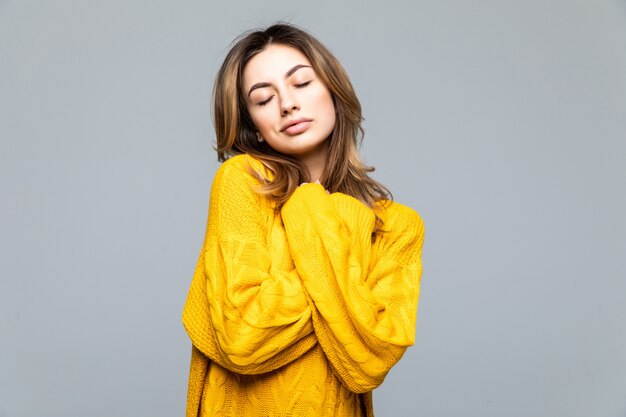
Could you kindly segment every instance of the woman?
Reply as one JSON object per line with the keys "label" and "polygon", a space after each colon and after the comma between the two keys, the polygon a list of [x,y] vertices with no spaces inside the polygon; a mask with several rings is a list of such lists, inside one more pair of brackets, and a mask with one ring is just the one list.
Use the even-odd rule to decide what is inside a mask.
{"label": "woman", "polygon": [[373,170],[362,164],[357,151],[361,119],[360,104],[340,63],[314,37],[295,27],[281,24],[243,36],[230,50],[218,74],[214,89],[214,113],[218,158],[222,163],[213,181],[206,235],[183,314],[183,322],[193,343],[186,416],[373,416],[371,391],[378,386],[409,345],[413,344],[420,276],[423,224],[416,211],[391,201],[385,188],[366,175]]}

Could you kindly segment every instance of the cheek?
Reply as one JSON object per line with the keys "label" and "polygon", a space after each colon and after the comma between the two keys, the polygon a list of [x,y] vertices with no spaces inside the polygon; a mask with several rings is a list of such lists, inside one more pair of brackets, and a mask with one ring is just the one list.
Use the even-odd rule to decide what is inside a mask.
{"label": "cheek", "polygon": [[267,115],[260,109],[252,108],[248,108],[248,112],[253,123],[257,129],[262,133],[266,129],[270,122]]}
{"label": "cheek", "polygon": [[334,104],[332,98],[328,92],[320,102],[321,107],[320,111],[324,116],[325,121],[324,126],[328,129],[330,133],[334,127],[336,120],[336,116]]}

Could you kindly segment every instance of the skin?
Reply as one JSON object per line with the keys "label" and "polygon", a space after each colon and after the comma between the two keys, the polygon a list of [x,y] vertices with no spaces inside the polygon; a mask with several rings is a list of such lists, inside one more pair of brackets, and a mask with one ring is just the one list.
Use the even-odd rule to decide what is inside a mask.
{"label": "skin", "polygon": [[[251,59],[243,69],[243,92],[247,109],[256,128],[268,145],[277,151],[295,157],[306,166],[313,181],[319,180],[327,159],[329,137],[334,127],[336,116],[332,97],[328,89],[318,77],[305,55],[295,48],[279,44],[271,44]],[[298,120],[302,122],[285,130],[285,127]]]}

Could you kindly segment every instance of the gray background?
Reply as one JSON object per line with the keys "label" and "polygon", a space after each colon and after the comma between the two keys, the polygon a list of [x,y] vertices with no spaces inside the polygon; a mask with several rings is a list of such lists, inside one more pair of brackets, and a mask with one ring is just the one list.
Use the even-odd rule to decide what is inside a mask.
{"label": "gray background", "polygon": [[419,210],[427,227],[416,343],[375,393],[377,416],[552,416],[583,417],[626,416],[626,34],[625,0],[454,0],[398,2],[326,1],[307,2],[43,1],[0,1],[0,236],[0,417],[170,416],[183,415],[190,345],[180,322],[181,311],[202,242],[212,176],[218,165],[211,146],[210,93],[213,78],[231,40],[244,29],[285,19],[309,29],[333,50],[347,68],[364,106],[366,134],[363,158],[378,168],[375,176],[391,188],[397,200]]}

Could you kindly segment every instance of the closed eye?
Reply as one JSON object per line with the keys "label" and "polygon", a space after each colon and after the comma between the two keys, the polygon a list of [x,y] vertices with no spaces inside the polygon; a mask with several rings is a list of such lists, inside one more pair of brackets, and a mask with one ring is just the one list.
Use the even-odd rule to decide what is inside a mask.
{"label": "closed eye", "polygon": [[[310,80],[305,82],[297,84],[294,85],[295,88],[303,88],[309,85],[312,81],[313,80]],[[270,96],[269,98],[265,100],[258,103],[256,104],[259,106],[264,106],[270,102],[272,100],[273,96]]]}
{"label": "closed eye", "polygon": [[261,102],[257,103],[258,106],[263,106],[267,104],[272,100],[273,96],[270,96],[269,98]]}

